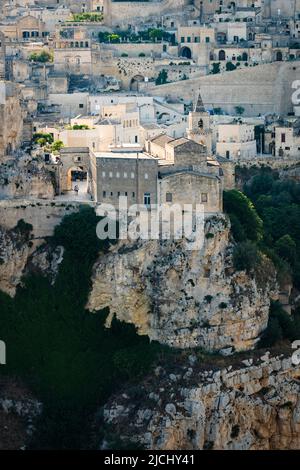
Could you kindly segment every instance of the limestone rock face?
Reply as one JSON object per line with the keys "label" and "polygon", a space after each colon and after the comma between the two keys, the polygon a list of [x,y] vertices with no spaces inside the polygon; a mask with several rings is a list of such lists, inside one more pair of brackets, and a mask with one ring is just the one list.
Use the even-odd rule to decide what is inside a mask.
{"label": "limestone rock face", "polygon": [[31,236],[22,232],[16,228],[8,230],[0,226],[0,290],[8,294],[13,297],[15,295],[17,286],[21,284],[22,276],[26,273],[37,272],[43,276],[47,276],[52,283],[55,281],[59,266],[63,259],[64,250],[63,247],[53,247],[46,245],[38,246],[44,241],[31,238]]}
{"label": "limestone rock face", "polygon": [[[267,362],[261,362],[249,367],[232,370],[232,366],[218,370],[197,370],[197,364],[192,369],[185,366],[176,372],[177,381],[171,380],[165,369],[151,376],[151,380],[146,380],[140,390],[138,400],[127,390],[125,394],[111,400],[104,408],[104,421],[110,425],[110,432],[127,442],[132,441],[152,450],[194,450],[198,449],[231,450],[264,450],[299,449],[300,445],[300,367],[292,365],[290,358],[274,357]],[[191,374],[186,373],[191,369]]]}
{"label": "limestone rock face", "polygon": [[16,288],[20,281],[24,269],[31,252],[27,237],[18,230],[6,230],[0,226],[0,290],[1,290],[12,296],[15,294]]}
{"label": "limestone rock face", "polygon": [[55,192],[52,175],[45,167],[43,162],[28,156],[15,161],[11,161],[1,165],[0,178],[0,199],[11,198],[17,198],[24,197],[53,199]]}
{"label": "limestone rock face", "polygon": [[180,348],[201,347],[211,351],[229,347],[239,350],[249,349],[255,345],[258,337],[267,324],[270,297],[276,289],[275,274],[269,266],[268,275],[264,282],[258,282],[256,277],[248,275],[244,272],[235,272],[232,265],[232,256],[233,246],[229,239],[229,221],[223,216],[214,216],[206,219],[204,245],[200,250],[190,250],[185,240],[175,241],[149,241],[127,242],[122,245],[118,244],[108,254],[101,256],[95,267],[93,277],[93,285],[88,304],[89,309],[95,311],[106,307],[110,308],[109,324],[114,314],[121,320],[136,325],[139,333],[148,335],[153,340]]}
{"label": "limestone rock face", "polygon": [[37,249],[30,258],[26,267],[26,272],[36,272],[43,276],[48,278],[53,285],[58,273],[60,264],[63,261],[64,249],[62,246],[52,247],[48,245],[43,245]]}

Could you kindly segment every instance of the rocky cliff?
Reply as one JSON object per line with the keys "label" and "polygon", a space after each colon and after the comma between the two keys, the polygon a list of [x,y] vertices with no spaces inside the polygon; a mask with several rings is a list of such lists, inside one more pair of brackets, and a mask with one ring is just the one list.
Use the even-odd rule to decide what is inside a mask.
{"label": "rocky cliff", "polygon": [[0,289],[10,295],[14,295],[17,286],[20,282],[21,277],[32,249],[28,236],[28,233],[25,233],[20,230],[16,229],[7,230],[0,226]]}
{"label": "rocky cliff", "polygon": [[21,282],[22,278],[25,273],[37,272],[44,276],[48,277],[52,283],[54,281],[60,264],[63,258],[63,247],[53,247],[43,244],[43,240],[34,239],[30,230],[31,226],[22,221],[24,223],[18,225],[12,229],[6,229],[0,225],[0,290],[8,294],[13,297],[15,295],[17,287]]}
{"label": "rocky cliff", "polygon": [[[186,364],[168,372],[162,367],[157,368],[152,376],[148,378],[138,390],[134,388],[111,400],[104,409],[104,419],[112,435],[116,435],[126,442],[133,442],[151,450],[171,450],[206,449],[245,450],[300,449],[300,367],[292,365],[291,357],[276,356],[270,358],[268,353],[256,359],[250,358],[237,365],[220,368],[211,366],[206,368],[196,356],[190,356]],[[103,441],[102,446],[107,447],[110,443]],[[237,361],[231,359],[232,364]]]}
{"label": "rocky cliff", "polygon": [[256,275],[248,275],[244,272],[236,272],[233,267],[232,257],[233,245],[230,240],[230,228],[228,219],[223,216],[212,216],[206,220],[204,244],[200,250],[192,251],[188,249],[185,240],[175,241],[151,241],[125,242],[114,247],[108,254],[101,256],[94,270],[93,285],[88,304],[89,309],[97,310],[107,307],[111,308],[108,325],[114,314],[122,321],[133,323],[141,334],[147,334],[153,340],[180,348],[199,347],[212,351],[227,348],[242,350],[252,348],[256,343],[259,335],[267,326],[270,297],[276,289],[275,274],[267,260]]}
{"label": "rocky cliff", "polygon": [[17,160],[10,161],[1,164],[0,173],[0,199],[13,198],[23,198],[27,197],[34,198],[39,198],[52,199],[55,193],[54,180],[54,176],[45,166],[44,162],[39,157],[33,158],[27,155]]}

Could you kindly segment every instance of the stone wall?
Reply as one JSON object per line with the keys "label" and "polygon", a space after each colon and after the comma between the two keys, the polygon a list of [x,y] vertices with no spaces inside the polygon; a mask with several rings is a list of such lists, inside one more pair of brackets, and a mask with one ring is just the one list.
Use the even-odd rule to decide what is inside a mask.
{"label": "stone wall", "polygon": [[58,202],[33,199],[34,200],[15,199],[17,200],[4,200],[0,201],[0,216],[1,226],[6,229],[11,229],[15,227],[18,221],[22,219],[27,223],[33,225],[33,234],[34,238],[41,239],[53,235],[54,227],[59,224],[64,216],[78,210],[81,204],[76,202]]}
{"label": "stone wall", "polygon": [[138,24],[140,21],[144,21],[153,17],[160,18],[164,13],[168,13],[182,11],[184,5],[187,3],[186,0],[168,0],[161,0],[146,2],[121,2],[109,0],[104,8],[106,12],[104,20],[106,24],[115,26],[119,25],[123,27],[128,27],[128,25]]}
{"label": "stone wall", "polygon": [[170,96],[176,98],[179,96],[187,100],[195,100],[198,95],[200,89],[204,103],[207,108],[220,108],[229,113],[235,114],[235,106],[241,106],[245,108],[245,115],[251,116],[274,113],[279,114],[286,114],[294,110],[291,97],[293,92],[292,83],[299,78],[300,68],[300,62],[296,61],[291,63],[276,63],[259,65],[251,68],[202,77],[159,86],[145,85],[145,90],[150,94],[157,96]]}

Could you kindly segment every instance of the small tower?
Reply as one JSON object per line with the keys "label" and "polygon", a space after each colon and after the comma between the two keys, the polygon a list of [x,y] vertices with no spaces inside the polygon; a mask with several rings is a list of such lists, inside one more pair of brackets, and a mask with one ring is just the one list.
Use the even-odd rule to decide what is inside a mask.
{"label": "small tower", "polygon": [[208,112],[206,112],[200,92],[199,91],[198,99],[194,111],[190,112],[188,122],[188,128],[187,133],[188,139],[192,140],[207,147],[207,153],[211,155],[212,149],[212,133],[210,123],[210,116]]}

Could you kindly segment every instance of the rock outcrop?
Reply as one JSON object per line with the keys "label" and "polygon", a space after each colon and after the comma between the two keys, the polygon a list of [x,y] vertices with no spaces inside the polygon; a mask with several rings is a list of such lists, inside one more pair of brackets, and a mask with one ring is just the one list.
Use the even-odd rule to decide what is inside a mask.
{"label": "rock outcrop", "polygon": [[[260,450],[300,449],[300,367],[292,364],[291,357],[276,356],[271,358],[266,354],[260,359],[254,360],[250,358],[236,368],[231,365],[223,368],[204,369],[196,359],[183,366],[179,367],[171,373],[160,367],[156,369],[155,373],[145,381],[136,394],[136,389],[128,390],[120,396],[111,400],[104,408],[104,421],[110,428],[111,435],[118,435],[125,443],[132,442],[151,450],[187,450],[191,449]],[[110,446],[106,441],[105,446]]]}
{"label": "rock outcrop", "polygon": [[18,229],[5,230],[4,228],[0,226],[0,290],[1,290],[12,296],[15,294],[16,288],[19,283],[28,259],[32,251],[31,244],[27,233],[25,233]]}
{"label": "rock outcrop", "polygon": [[54,182],[54,175],[47,169],[46,169],[43,161],[37,157],[36,158],[32,158],[27,155],[17,160],[2,163],[0,169],[0,199],[13,198],[24,198],[28,197],[33,198],[39,198],[52,199],[55,193]]}
{"label": "rock outcrop", "polygon": [[89,309],[95,311],[107,307],[111,308],[108,324],[115,314],[119,320],[135,324],[140,334],[146,334],[152,339],[178,348],[201,347],[211,351],[229,347],[236,350],[243,350],[251,348],[255,345],[261,332],[266,328],[271,294],[276,290],[275,273],[267,259],[264,268],[255,276],[248,275],[244,272],[236,272],[233,268],[232,256],[233,246],[230,240],[230,228],[228,219],[220,215],[206,219],[204,245],[200,250],[190,251],[185,240],[175,241],[148,241],[126,242],[113,248],[108,254],[101,256],[94,270],[93,285],[88,304]]}
{"label": "rock outcrop", "polygon": [[63,255],[64,251],[63,247],[53,247],[47,244],[43,244],[43,240],[34,239],[30,230],[31,226],[23,221],[21,226],[17,225],[14,229],[6,229],[0,225],[0,290],[8,294],[13,297],[15,295],[17,287],[21,282],[23,274],[37,272],[43,276],[47,276],[52,283],[55,281],[59,266],[63,259]]}
{"label": "rock outcrop", "polygon": [[1,377],[0,382],[0,450],[25,450],[35,430],[35,422],[42,412],[42,403],[37,400],[26,386],[18,380],[6,377]]}

